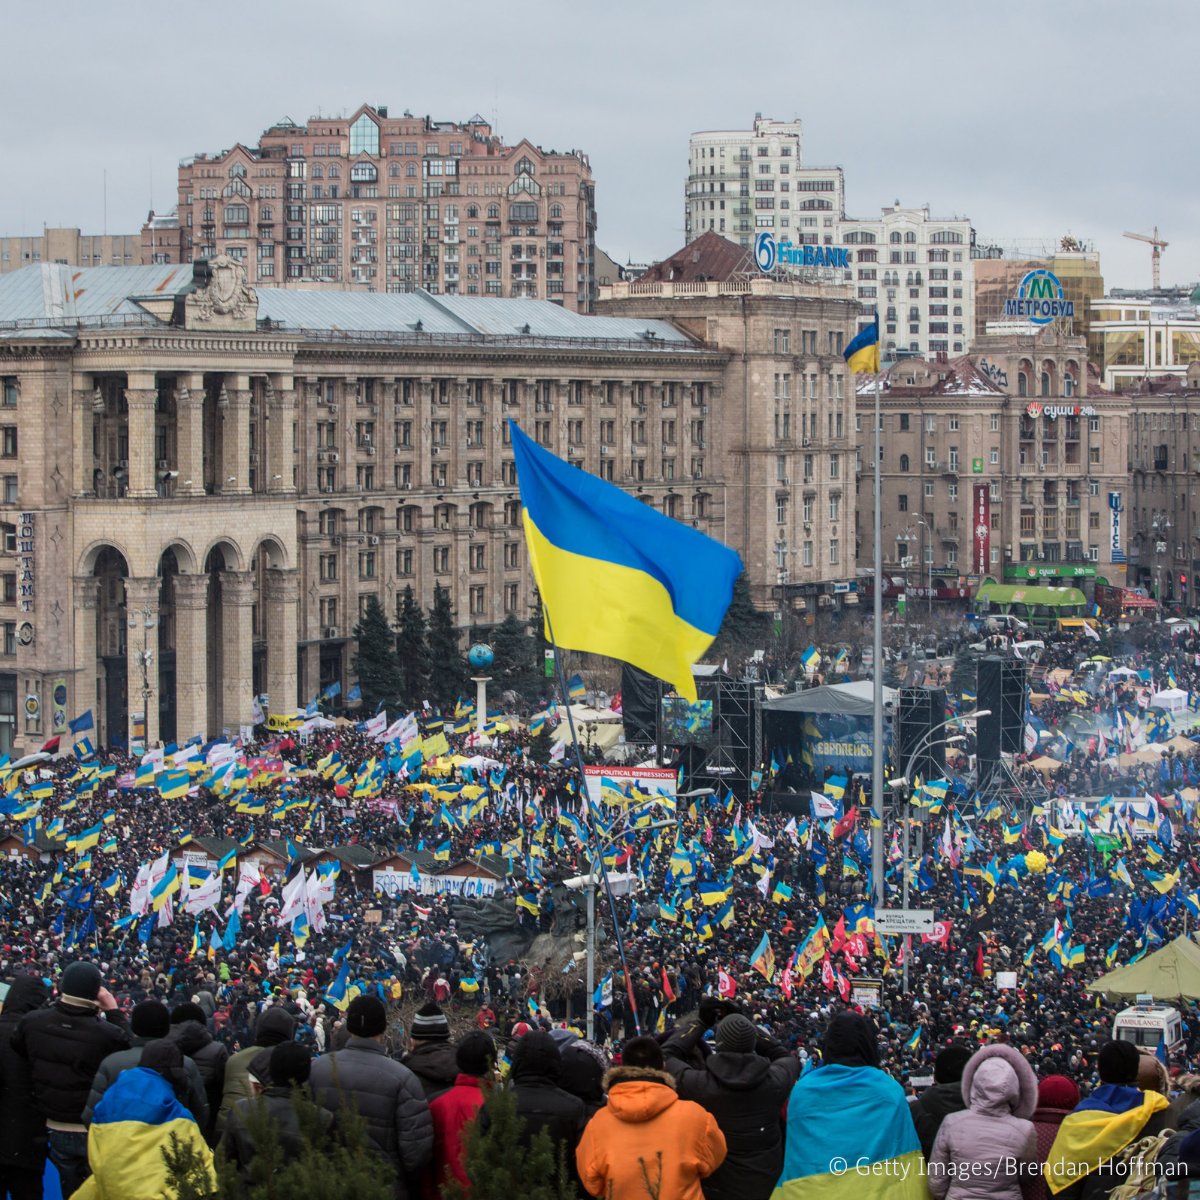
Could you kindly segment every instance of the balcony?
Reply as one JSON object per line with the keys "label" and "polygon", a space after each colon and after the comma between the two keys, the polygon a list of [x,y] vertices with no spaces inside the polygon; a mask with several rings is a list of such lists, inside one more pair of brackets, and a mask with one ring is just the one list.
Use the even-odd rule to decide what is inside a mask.
{"label": "balcony", "polygon": [[961,530],[957,527],[952,527],[948,526],[944,527],[938,526],[936,530],[937,537],[944,543],[951,543],[956,544],[960,541],[961,535]]}

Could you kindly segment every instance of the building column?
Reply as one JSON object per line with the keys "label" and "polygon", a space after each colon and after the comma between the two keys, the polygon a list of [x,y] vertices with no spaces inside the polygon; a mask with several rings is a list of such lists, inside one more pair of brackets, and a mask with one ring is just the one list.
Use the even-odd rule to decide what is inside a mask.
{"label": "building column", "polygon": [[229,376],[221,386],[221,395],[218,403],[222,421],[222,475],[218,482],[217,491],[224,495],[249,495],[251,491],[249,481],[249,413],[252,394],[247,376]]}
{"label": "building column", "polygon": [[73,457],[71,493],[74,497],[92,494],[94,490],[94,478],[93,431],[95,386],[85,386],[81,383],[72,390],[72,436],[76,452]]}
{"label": "building column", "polygon": [[176,394],[177,446],[177,461],[178,479],[174,494],[179,497],[204,495],[204,462],[203,421],[205,393],[202,374],[181,378]]}
{"label": "building column", "polygon": [[134,738],[134,712],[145,712],[145,743],[147,747],[157,743],[159,690],[157,684],[159,656],[158,637],[160,582],[156,577],[146,578],[129,577],[124,580],[126,599],[126,647],[127,659],[128,735],[130,746]]}
{"label": "building column", "polygon": [[250,722],[253,691],[252,655],[253,651],[252,609],[255,595],[253,572],[224,571],[220,576],[222,608],[221,617],[222,636],[221,725],[232,734],[236,734],[241,724]]}
{"label": "building column", "polygon": [[178,574],[174,580],[174,593],[176,620],[176,724],[177,740],[184,741],[197,733],[204,735],[210,732],[207,728],[207,614],[209,577],[202,574]]}
{"label": "building column", "polygon": [[127,405],[128,443],[128,498],[155,498],[157,494],[155,474],[155,415],[158,393],[155,387],[128,387],[124,392]]}
{"label": "building column", "polygon": [[271,494],[294,494],[293,471],[296,461],[293,451],[293,424],[296,412],[296,396],[292,386],[292,379],[275,379],[268,383],[267,464],[266,491]]}
{"label": "building column", "polygon": [[98,673],[97,658],[97,616],[99,604],[99,579],[94,576],[76,576],[73,580],[74,635],[73,644],[74,677],[68,710],[76,716],[92,708],[97,728],[92,739],[98,747],[107,738],[107,730],[103,729],[104,709],[99,700],[97,684]]}
{"label": "building column", "polygon": [[267,688],[272,713],[290,713],[298,703],[297,669],[297,633],[299,590],[299,572],[295,569],[270,568],[266,571],[265,598],[262,608],[266,618],[267,638]]}

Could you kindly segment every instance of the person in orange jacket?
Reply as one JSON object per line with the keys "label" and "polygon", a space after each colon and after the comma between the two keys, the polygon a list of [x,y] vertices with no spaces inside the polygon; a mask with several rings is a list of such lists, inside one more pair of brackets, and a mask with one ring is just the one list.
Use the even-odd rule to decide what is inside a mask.
{"label": "person in orange jacket", "polygon": [[662,1050],[652,1037],[633,1037],[623,1048],[621,1065],[605,1074],[608,1103],[592,1117],[576,1149],[576,1163],[583,1186],[591,1196],[637,1200],[703,1200],[701,1181],[718,1168],[726,1157],[726,1140],[712,1116],[699,1104],[678,1098],[673,1077],[666,1071]]}

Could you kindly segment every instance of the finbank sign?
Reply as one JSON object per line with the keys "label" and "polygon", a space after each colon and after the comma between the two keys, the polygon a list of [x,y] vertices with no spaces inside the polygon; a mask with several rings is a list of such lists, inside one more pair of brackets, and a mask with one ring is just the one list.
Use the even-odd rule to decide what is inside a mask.
{"label": "finbank sign", "polygon": [[849,252],[846,248],[808,244],[796,245],[786,238],[777,242],[772,231],[762,231],[755,237],[754,256],[758,269],[763,273],[770,273],[778,267],[790,266],[810,268],[850,269]]}
{"label": "finbank sign", "polygon": [[1005,316],[1009,318],[1024,319],[1036,325],[1046,325],[1059,318],[1074,316],[1074,302],[1066,299],[1060,282],[1054,274],[1044,269],[1037,269],[1027,273],[1018,286],[1016,297],[1005,300]]}

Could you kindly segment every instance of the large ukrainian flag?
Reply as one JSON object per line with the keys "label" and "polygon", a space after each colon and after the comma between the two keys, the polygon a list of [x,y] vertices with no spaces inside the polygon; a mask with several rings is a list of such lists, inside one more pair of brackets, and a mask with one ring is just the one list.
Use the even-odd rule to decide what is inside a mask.
{"label": "large ukrainian flag", "polygon": [[921,1149],[902,1089],[881,1069],[831,1064],[812,1071],[797,1082],[788,1103],[788,1132],[783,1170],[771,1200],[928,1200]]}
{"label": "large ukrainian flag", "polygon": [[660,514],[613,485],[577,469],[540,448],[510,421],[531,564],[555,642],[562,647],[618,658],[671,683],[692,702],[697,698],[690,668],[715,638],[730,601],[741,563],[736,552],[689,527]]}
{"label": "large ukrainian flag", "polygon": [[880,369],[878,317],[872,323],[861,330],[849,343],[843,351],[843,356],[850,371],[856,373],[878,373]]}

